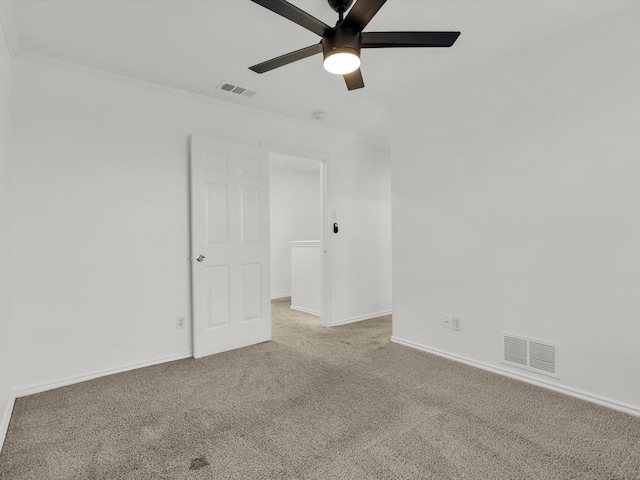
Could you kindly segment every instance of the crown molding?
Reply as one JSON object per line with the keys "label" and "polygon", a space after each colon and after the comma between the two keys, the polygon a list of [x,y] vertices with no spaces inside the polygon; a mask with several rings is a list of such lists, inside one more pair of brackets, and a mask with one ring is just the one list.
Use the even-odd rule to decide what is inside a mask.
{"label": "crown molding", "polygon": [[283,115],[236,103],[226,101],[212,96],[172,87],[162,84],[110,72],[105,70],[26,51],[20,47],[12,7],[12,1],[0,0],[0,22],[3,28],[10,55],[15,59],[22,60],[55,68],[61,68],[75,73],[79,73],[136,87],[150,91],[166,94],[199,102],[207,102],[223,108],[235,109],[263,116],[269,118],[323,130],[333,133],[338,132],[351,136],[362,142],[380,147],[388,148],[390,143],[374,136],[346,131],[338,127],[333,127]]}
{"label": "crown molding", "polygon": [[9,51],[12,57],[16,57],[20,51],[18,37],[16,32],[14,19],[11,4],[9,1],[0,1],[0,23],[2,24]]}
{"label": "crown molding", "polygon": [[[162,84],[114,73],[101,69],[63,60],[57,58],[25,51],[18,48],[12,56],[16,59],[49,67],[57,68],[98,78],[102,80],[107,80],[140,88],[145,90],[199,102],[207,102],[223,108],[239,110],[273,119],[329,131],[333,134],[337,131],[368,144],[388,148],[388,144],[383,142],[376,138],[369,136],[352,132],[346,132],[338,128],[318,124],[240,104],[230,102],[211,96],[172,87]],[[8,2],[0,1],[0,5]]]}

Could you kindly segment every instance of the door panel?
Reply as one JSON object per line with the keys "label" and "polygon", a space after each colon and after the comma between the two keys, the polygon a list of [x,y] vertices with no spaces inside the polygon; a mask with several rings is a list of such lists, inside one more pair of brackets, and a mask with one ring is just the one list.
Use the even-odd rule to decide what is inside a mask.
{"label": "door panel", "polygon": [[228,186],[220,184],[206,184],[207,190],[207,211],[206,218],[208,229],[208,244],[228,244],[229,219],[228,214]]}
{"label": "door panel", "polygon": [[222,325],[228,325],[230,322],[230,270],[229,265],[220,265],[216,266],[206,267],[207,271],[208,291],[207,293],[210,300],[210,307],[207,311],[207,327],[211,328]]}
{"label": "door panel", "polygon": [[268,155],[259,147],[239,144],[205,137],[192,137],[191,142],[192,258],[193,322],[194,357],[200,357],[271,340],[269,256],[269,220]]}

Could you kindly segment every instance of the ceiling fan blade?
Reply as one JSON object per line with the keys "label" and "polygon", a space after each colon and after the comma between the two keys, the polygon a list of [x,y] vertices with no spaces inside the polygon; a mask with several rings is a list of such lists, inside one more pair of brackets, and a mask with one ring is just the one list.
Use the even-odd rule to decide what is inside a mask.
{"label": "ceiling fan blade", "polygon": [[331,28],[323,22],[310,15],[304,11],[284,0],[252,0],[253,2],[262,6],[301,26],[320,36],[323,36],[325,32]]}
{"label": "ceiling fan blade", "polygon": [[362,32],[362,39],[361,48],[389,48],[412,47],[449,47],[453,45],[459,36],[461,32]]}
{"label": "ceiling fan blade", "polygon": [[342,23],[341,27],[347,28],[358,31],[362,31],[384,4],[388,0],[358,0],[351,9]]}
{"label": "ceiling fan blade", "polygon": [[263,73],[308,57],[323,51],[322,44],[317,44],[292,52],[283,55],[266,61],[256,65],[249,67],[249,69],[257,73]]}
{"label": "ceiling fan blade", "polygon": [[358,69],[348,74],[343,75],[347,86],[348,90],[353,90],[365,87],[361,71],[358,67]]}

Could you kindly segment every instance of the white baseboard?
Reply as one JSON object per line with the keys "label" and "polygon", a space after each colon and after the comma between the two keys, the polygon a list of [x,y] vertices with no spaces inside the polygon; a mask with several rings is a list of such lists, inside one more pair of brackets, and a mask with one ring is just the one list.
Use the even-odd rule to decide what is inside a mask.
{"label": "white baseboard", "polygon": [[388,315],[392,314],[392,311],[388,310],[390,311],[386,311],[369,314],[350,318],[340,320],[332,322],[330,326],[335,326],[344,325],[370,319]]}
{"label": "white baseboard", "polygon": [[2,450],[8,429],[14,406],[15,402],[15,395],[11,392],[10,397],[4,412],[0,412],[1,415],[0,420],[0,451]]}
{"label": "white baseboard", "polygon": [[549,382],[524,374],[516,373],[501,367],[473,360],[468,358],[429,347],[393,336],[391,341],[399,344],[472,366],[487,371],[558,392],[564,394],[592,403],[635,416],[640,418],[640,408],[579,390]]}
{"label": "white baseboard", "polygon": [[319,311],[312,310],[297,306],[293,305],[290,306],[291,309],[318,316],[321,316],[321,312]]}
{"label": "white baseboard", "polygon": [[271,296],[271,300],[273,300],[278,299],[291,297],[291,294],[289,293],[287,294],[279,294],[273,295]]}
{"label": "white baseboard", "polygon": [[146,367],[168,362],[193,357],[192,352],[184,352],[184,353],[171,356],[158,358],[153,360],[127,365],[111,369],[106,369],[75,377],[70,377],[52,382],[31,386],[14,389],[14,394],[16,398],[34,394],[78,383],[109,375]]}

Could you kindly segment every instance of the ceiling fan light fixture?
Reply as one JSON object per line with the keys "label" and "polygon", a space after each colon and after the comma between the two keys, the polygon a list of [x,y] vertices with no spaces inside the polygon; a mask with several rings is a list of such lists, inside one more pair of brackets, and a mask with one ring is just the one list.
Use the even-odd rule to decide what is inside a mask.
{"label": "ceiling fan light fixture", "polygon": [[324,68],[329,72],[334,74],[343,75],[353,72],[360,67],[361,33],[353,30],[344,28],[339,28],[327,33],[322,39],[322,43],[324,62]]}
{"label": "ceiling fan light fixture", "polygon": [[333,50],[326,55],[324,61],[324,68],[329,72],[334,74],[343,75],[350,73],[356,70],[360,67],[361,61],[357,51],[348,48],[341,51],[340,49]]}

